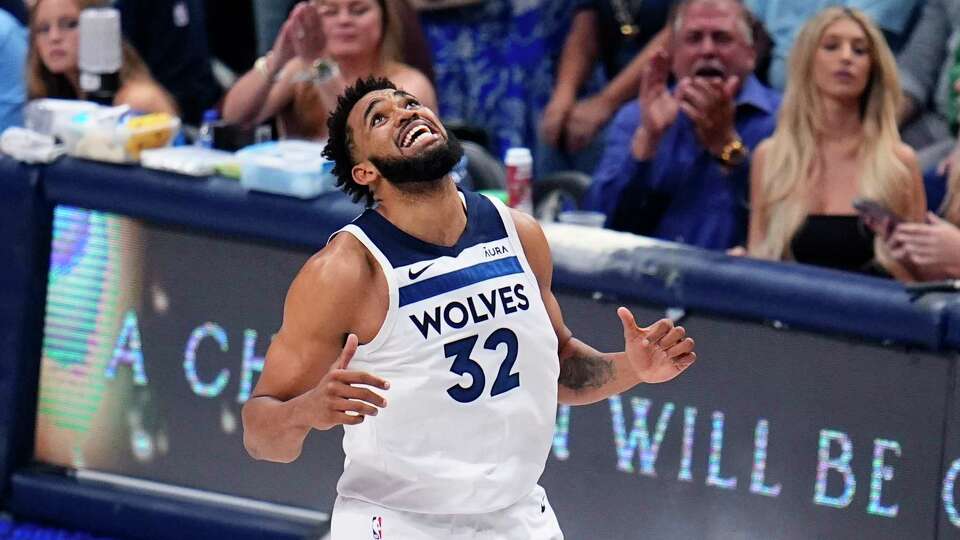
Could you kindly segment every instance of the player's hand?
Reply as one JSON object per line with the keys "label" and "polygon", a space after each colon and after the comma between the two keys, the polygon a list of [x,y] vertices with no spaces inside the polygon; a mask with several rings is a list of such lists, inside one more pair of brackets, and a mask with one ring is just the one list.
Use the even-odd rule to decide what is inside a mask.
{"label": "player's hand", "polygon": [[356,335],[350,334],[340,355],[329,371],[314,388],[305,394],[302,404],[302,410],[311,428],[325,430],[340,424],[355,425],[363,422],[366,416],[376,416],[380,408],[386,407],[387,403],[383,397],[365,386],[386,390],[390,387],[388,382],[369,373],[348,370],[348,366],[358,347],[358,339]]}
{"label": "player's hand", "polygon": [[670,319],[662,319],[645,328],[639,327],[630,311],[623,306],[616,311],[624,327],[625,351],[630,364],[643,382],[650,383],[666,382],[676,377],[690,366],[696,360],[695,345],[693,338],[686,337],[684,327],[675,326]]}

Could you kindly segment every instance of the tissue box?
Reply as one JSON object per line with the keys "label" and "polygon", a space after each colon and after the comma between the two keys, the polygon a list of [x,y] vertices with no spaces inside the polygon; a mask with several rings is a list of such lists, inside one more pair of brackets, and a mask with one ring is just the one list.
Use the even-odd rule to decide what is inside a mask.
{"label": "tissue box", "polygon": [[97,104],[89,101],[44,98],[31,101],[24,106],[25,127],[32,131],[65,139],[64,134],[68,132],[73,118],[79,114],[90,113],[103,107]]}
{"label": "tissue box", "polygon": [[241,169],[240,183],[247,189],[304,198],[311,198],[335,189],[335,180],[331,172],[334,163],[325,159],[321,153],[325,145],[321,143],[289,140],[263,143],[244,148],[237,153]]}

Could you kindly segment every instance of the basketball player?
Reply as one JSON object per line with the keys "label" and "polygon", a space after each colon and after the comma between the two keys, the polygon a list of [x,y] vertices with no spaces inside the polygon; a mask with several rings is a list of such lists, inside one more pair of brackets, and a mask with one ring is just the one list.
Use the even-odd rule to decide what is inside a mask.
{"label": "basketball player", "polygon": [[542,488],[537,485],[551,447],[557,403],[588,404],[641,384],[672,380],[695,360],[693,341],[667,319],[640,329],[628,309],[619,308],[626,344],[626,352],[603,354],[572,337],[550,288],[552,267],[548,245],[537,221],[484,196],[459,190],[447,174],[463,155],[459,144],[429,109],[385,79],[367,79],[346,90],[328,123],[330,138],[324,154],[335,162],[334,172],[344,191],[375,205],[332,237],[326,247],[308,261],[293,282],[286,298],[282,327],[269,348],[261,377],[243,411],[244,444],[254,458],[282,462],[296,460],[309,431],[344,425],[345,464],[332,517],[333,540],[512,539],[562,539],[562,534]]}

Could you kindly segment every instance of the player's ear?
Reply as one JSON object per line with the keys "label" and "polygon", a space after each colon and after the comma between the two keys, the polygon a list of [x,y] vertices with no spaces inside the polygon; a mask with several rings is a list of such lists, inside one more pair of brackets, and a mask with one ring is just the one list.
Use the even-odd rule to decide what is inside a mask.
{"label": "player's ear", "polygon": [[354,166],[351,171],[353,180],[359,185],[368,186],[381,177],[379,170],[374,165],[368,161],[364,161]]}

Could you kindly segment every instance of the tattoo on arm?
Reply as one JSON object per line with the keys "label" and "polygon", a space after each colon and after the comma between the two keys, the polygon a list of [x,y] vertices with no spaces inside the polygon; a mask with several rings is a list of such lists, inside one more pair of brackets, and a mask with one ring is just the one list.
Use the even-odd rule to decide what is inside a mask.
{"label": "tattoo on arm", "polygon": [[587,356],[580,354],[576,354],[562,360],[558,383],[573,390],[581,390],[585,388],[599,388],[614,378],[614,363],[600,356]]}

